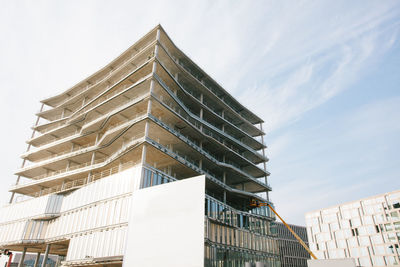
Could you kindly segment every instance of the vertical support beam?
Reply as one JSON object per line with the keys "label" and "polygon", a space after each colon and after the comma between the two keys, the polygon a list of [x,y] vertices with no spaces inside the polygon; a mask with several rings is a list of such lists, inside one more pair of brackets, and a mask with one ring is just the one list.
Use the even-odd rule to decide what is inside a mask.
{"label": "vertical support beam", "polygon": [[100,138],[100,134],[99,132],[96,136],[95,142],[95,146],[97,144]]}
{"label": "vertical support beam", "polygon": [[147,146],[148,145],[144,144],[142,150],[142,154],[141,161],[143,165],[146,164],[146,158],[147,150]]}
{"label": "vertical support beam", "polygon": [[152,102],[151,97],[148,101],[147,109],[147,113],[150,114],[151,114],[152,108]]}
{"label": "vertical support beam", "polygon": [[199,162],[199,167],[201,170],[203,166],[202,162],[203,163],[202,159],[200,159]]}
{"label": "vertical support beam", "polygon": [[39,252],[38,252],[35,259],[34,266],[32,267],[38,267],[39,262],[41,253]]}
{"label": "vertical support beam", "polygon": [[148,137],[149,129],[149,123],[147,120],[145,124],[145,129],[144,133],[145,137]]}
{"label": "vertical support beam", "polygon": [[[265,158],[264,138],[264,134],[262,134],[261,137],[262,144],[263,146],[262,153],[264,158]],[[263,165],[265,173],[267,171],[266,168],[266,164],[265,160],[263,160]],[[268,184],[268,179],[266,174],[265,176],[265,184],[269,185]],[[260,130],[263,132],[262,122],[261,124],[260,122]],[[270,193],[266,192],[267,199],[269,202],[269,194]]]}
{"label": "vertical support beam", "polygon": [[153,79],[150,81],[150,93],[151,95],[154,91],[154,83],[155,83]]}
{"label": "vertical support beam", "polygon": [[200,97],[200,102],[203,103],[203,94],[201,92]]}
{"label": "vertical support beam", "polygon": [[155,45],[154,55],[156,59],[158,57],[159,47],[157,43]]}
{"label": "vertical support beam", "polygon": [[18,264],[18,267],[23,267],[24,265],[24,261],[27,249],[27,247],[24,247],[23,250],[20,260]]}
{"label": "vertical support beam", "polygon": [[95,161],[95,156],[96,152],[94,151],[92,154],[91,161],[91,165],[93,165]]}
{"label": "vertical support beam", "polygon": [[[199,117],[202,121],[203,119],[203,110],[204,109],[200,108],[200,112]],[[200,123],[200,131],[204,130],[203,129],[203,125],[204,124]]]}
{"label": "vertical support beam", "polygon": [[[12,192],[9,202],[11,204],[13,201],[15,194],[15,192]],[[36,122],[35,123],[35,127],[37,126],[40,120],[40,116],[37,116]],[[20,180],[21,176],[17,176],[17,179],[15,185],[18,185]],[[26,160],[27,159],[23,159],[23,161],[21,167],[22,169],[25,166]],[[41,107],[39,112],[42,112],[44,108],[45,103],[42,103]],[[31,137],[31,140],[34,136],[36,131],[37,130],[33,129]],[[31,147],[31,144],[29,143],[26,151],[29,151]]]}
{"label": "vertical support beam", "polygon": [[43,259],[41,267],[46,267],[46,265],[48,258],[49,253],[51,245],[49,244],[47,244],[46,247],[45,253]]}
{"label": "vertical support beam", "polygon": [[157,68],[157,64],[156,61],[153,61],[152,68],[152,72],[153,74],[156,73]]}
{"label": "vertical support beam", "polygon": [[160,28],[157,29],[156,40],[159,41],[160,41],[160,36],[161,32]]}
{"label": "vertical support beam", "polygon": [[[223,175],[223,182],[226,186],[226,173],[224,170]],[[223,200],[226,205],[226,191],[224,188],[223,196]]]}

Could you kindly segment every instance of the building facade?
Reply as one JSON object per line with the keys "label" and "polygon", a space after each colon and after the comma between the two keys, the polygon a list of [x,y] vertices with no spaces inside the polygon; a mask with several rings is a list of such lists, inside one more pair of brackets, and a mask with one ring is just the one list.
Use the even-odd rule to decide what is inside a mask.
{"label": "building facade", "polygon": [[359,266],[391,266],[398,265],[400,252],[400,190],[371,197],[312,212],[306,214],[307,233],[311,249],[319,259],[354,258]]}
{"label": "building facade", "polygon": [[[282,267],[307,267],[307,262],[310,258],[310,255],[296,239],[290,231],[286,228],[284,224],[279,222],[275,222],[274,226],[276,229],[276,234],[278,242],[280,259]],[[295,225],[289,225],[292,229],[304,242],[308,246],[307,232],[306,227]]]}
{"label": "building facade", "polygon": [[249,204],[252,198],[269,203],[268,193],[271,189],[267,181],[266,159],[264,151],[262,120],[243,106],[176,47],[161,26],[157,26],[112,62],[83,81],[59,95],[43,100],[26,152],[22,154],[23,166],[16,172],[17,182],[10,190],[12,196],[9,204],[2,208],[0,215],[0,247],[18,251],[51,254],[63,256],[62,266],[121,266],[124,257],[131,197],[136,190],[199,175],[206,175],[204,259],[206,266],[241,266],[262,263],[268,266],[279,266],[278,247],[271,230],[271,223],[275,219],[270,210],[264,207],[253,208]]}

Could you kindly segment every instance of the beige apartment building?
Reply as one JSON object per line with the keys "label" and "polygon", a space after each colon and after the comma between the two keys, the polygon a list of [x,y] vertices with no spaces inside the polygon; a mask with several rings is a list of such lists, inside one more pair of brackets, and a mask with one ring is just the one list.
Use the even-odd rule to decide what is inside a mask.
{"label": "beige apartment building", "polygon": [[176,47],[161,26],[157,26],[105,67],[66,91],[42,101],[31,139],[27,140],[28,148],[22,155],[24,165],[16,172],[17,182],[10,190],[12,196],[9,204],[0,209],[0,248],[46,256],[50,254],[62,256],[59,266],[122,266],[124,253],[136,253],[124,251],[126,240],[130,238],[127,233],[131,205],[130,199],[136,190],[201,175],[206,175],[205,193],[204,266],[279,266],[278,246],[271,230],[271,223],[275,218],[267,207],[254,208],[249,205],[252,199],[269,202],[268,193],[271,189],[267,181],[266,158],[264,151],[262,120],[242,105]]}
{"label": "beige apartment building", "polygon": [[307,234],[310,248],[319,259],[327,259],[354,258],[359,266],[395,266],[399,264],[400,245],[400,190],[395,191],[359,200],[312,212],[306,214]]}

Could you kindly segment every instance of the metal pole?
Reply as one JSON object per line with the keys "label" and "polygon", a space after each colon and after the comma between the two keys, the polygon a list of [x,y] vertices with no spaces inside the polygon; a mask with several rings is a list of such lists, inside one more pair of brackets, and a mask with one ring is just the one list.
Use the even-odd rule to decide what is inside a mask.
{"label": "metal pole", "polygon": [[47,243],[45,253],[43,259],[41,267],[46,267],[46,263],[48,259],[48,255],[50,250],[50,246],[52,245],[48,244]]}
{"label": "metal pole", "polygon": [[23,267],[24,265],[24,260],[27,249],[27,247],[24,247],[23,250],[21,257],[19,262],[18,267]]}
{"label": "metal pole", "polygon": [[32,267],[38,267],[39,262],[41,253],[39,251],[36,256],[35,263],[34,261],[34,266]]}

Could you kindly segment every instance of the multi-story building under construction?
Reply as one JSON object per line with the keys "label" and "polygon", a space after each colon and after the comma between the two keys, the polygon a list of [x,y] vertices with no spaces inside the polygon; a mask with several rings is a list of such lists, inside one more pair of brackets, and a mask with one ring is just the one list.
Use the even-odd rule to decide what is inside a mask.
{"label": "multi-story building under construction", "polygon": [[206,175],[204,262],[204,266],[262,266],[279,266],[278,248],[269,224],[275,219],[267,207],[251,208],[249,204],[252,198],[268,203],[268,193],[271,189],[267,181],[266,159],[264,151],[262,120],[242,105],[176,47],[161,26],[157,26],[112,62],[91,76],[64,92],[53,97],[43,100],[26,153],[22,153],[23,165],[16,173],[18,182],[10,190],[12,196],[9,204],[2,208],[0,214],[0,247],[22,252],[22,262],[26,253],[51,254],[63,256],[62,266],[122,266],[126,240],[130,238],[126,232],[129,224],[130,198],[136,190],[200,175]]}

